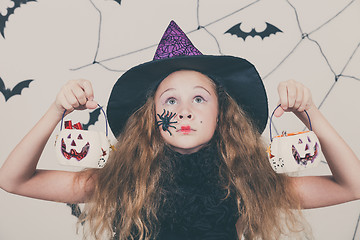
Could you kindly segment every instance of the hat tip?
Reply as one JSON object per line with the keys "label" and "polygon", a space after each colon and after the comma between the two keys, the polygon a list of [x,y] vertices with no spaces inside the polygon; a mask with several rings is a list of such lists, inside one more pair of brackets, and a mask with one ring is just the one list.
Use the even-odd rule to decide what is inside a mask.
{"label": "hat tip", "polygon": [[171,20],[170,23],[164,33],[156,51],[153,60],[157,60],[162,59],[171,58],[175,56],[182,56],[199,55],[203,54],[192,44],[190,40],[182,30],[176,23],[174,20]]}

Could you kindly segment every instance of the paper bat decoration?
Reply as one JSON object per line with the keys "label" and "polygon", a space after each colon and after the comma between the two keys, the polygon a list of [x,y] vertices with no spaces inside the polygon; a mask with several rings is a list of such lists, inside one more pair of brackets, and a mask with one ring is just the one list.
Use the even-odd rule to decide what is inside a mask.
{"label": "paper bat decoration", "polygon": [[36,2],[38,0],[12,0],[12,1],[14,4],[14,6],[10,8],[7,9],[7,13],[4,17],[1,13],[0,16],[0,30],[1,34],[5,39],[4,32],[5,26],[10,16],[11,15],[13,14],[16,8],[20,7],[21,4],[25,4],[32,1]]}
{"label": "paper bat decoration", "polygon": [[94,125],[99,119],[101,109],[99,108],[97,108],[97,109],[89,113],[90,118],[89,119],[88,123],[84,124],[83,123],[83,128],[84,130],[88,130],[89,126]]}
{"label": "paper bat decoration", "polygon": [[70,207],[72,211],[71,214],[76,217],[77,217],[78,219],[81,214],[81,210],[79,206],[77,205],[79,204],[73,204],[67,203],[66,205]]}
{"label": "paper bat decoration", "polygon": [[5,87],[5,85],[3,81],[0,76],[0,91],[4,96],[6,101],[10,98],[15,95],[21,95],[22,90],[29,87],[30,82],[34,81],[32,80],[26,80],[19,83],[15,86],[12,90]]}
{"label": "paper bat decoration", "polygon": [[[66,205],[70,207],[71,209],[71,214],[76,217],[79,218],[81,214],[81,210],[78,204],[73,204],[67,203]],[[80,223],[83,225],[84,223],[84,221]]]}
{"label": "paper bat decoration", "polygon": [[266,27],[264,31],[260,32],[257,32],[254,27],[250,32],[246,32],[242,31],[240,27],[242,23],[240,21],[240,23],[235,25],[225,32],[224,34],[229,33],[232,35],[236,35],[237,37],[242,38],[245,42],[245,39],[249,36],[253,37],[258,36],[260,36],[262,40],[263,39],[266,37],[268,37],[272,34],[275,34],[279,32],[281,32],[283,31],[273,25],[266,22]]}

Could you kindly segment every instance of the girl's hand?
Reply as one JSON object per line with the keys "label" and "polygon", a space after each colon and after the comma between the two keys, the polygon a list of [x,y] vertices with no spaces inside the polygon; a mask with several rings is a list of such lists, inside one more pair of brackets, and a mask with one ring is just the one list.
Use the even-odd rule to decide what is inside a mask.
{"label": "girl's hand", "polygon": [[293,80],[287,80],[289,81],[282,82],[278,85],[279,103],[282,105],[275,111],[274,116],[279,117],[286,111],[291,111],[295,113],[300,113],[313,107],[315,107],[312,98],[310,90],[302,84]]}
{"label": "girl's hand", "polygon": [[67,110],[66,115],[74,110],[95,109],[97,106],[97,102],[93,101],[94,97],[92,85],[90,81],[82,79],[77,80],[71,80],[66,83],[61,89],[57,96],[55,101],[55,105],[59,113],[63,114],[64,111]]}

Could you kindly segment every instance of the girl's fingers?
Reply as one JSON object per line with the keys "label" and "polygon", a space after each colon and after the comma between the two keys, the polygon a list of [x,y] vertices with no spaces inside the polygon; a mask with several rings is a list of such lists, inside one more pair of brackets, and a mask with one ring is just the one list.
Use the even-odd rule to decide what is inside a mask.
{"label": "girl's fingers", "polygon": [[56,105],[60,112],[66,110],[68,113],[73,111],[75,109],[79,110],[83,110],[87,108],[90,109],[94,109],[98,106],[97,102],[93,100],[94,96],[93,89],[90,81],[82,79],[77,80],[71,80],[66,83],[61,89],[57,96],[55,101]]}
{"label": "girl's fingers", "polygon": [[304,86],[303,88],[302,84],[298,83],[296,85],[296,96],[294,104],[293,109],[298,110],[302,103],[303,103],[304,97]]}
{"label": "girl's fingers", "polygon": [[73,92],[77,99],[81,107],[81,109],[90,108],[88,109],[93,109],[97,107],[97,102],[92,100],[95,98],[94,97],[93,89],[90,81],[82,79],[80,80],[78,80],[77,83],[78,87],[73,88]]}
{"label": "girl's fingers", "polygon": [[80,106],[80,105],[77,98],[76,97],[73,92],[73,89],[69,88],[65,88],[64,93],[65,98],[68,104],[70,104],[74,109]]}
{"label": "girl's fingers", "polygon": [[87,101],[85,107],[88,109],[94,109],[98,107],[98,103],[95,101]]}
{"label": "girl's fingers", "polygon": [[309,89],[307,88],[305,88],[303,94],[304,94],[302,103],[301,104],[298,109],[299,112],[303,112],[303,111],[308,109],[312,103],[311,94]]}
{"label": "girl's fingers", "polygon": [[86,80],[81,80],[80,83],[79,83],[83,90],[84,90],[86,98],[91,101],[94,99],[94,95],[92,85],[90,81]]}
{"label": "girl's fingers", "polygon": [[81,79],[79,80],[71,80],[66,83],[61,89],[57,96],[55,101],[55,105],[61,114],[66,110],[67,114],[71,112],[75,109],[79,110],[83,110],[87,108],[91,109],[95,109],[97,106],[97,102],[93,101],[94,97],[93,91],[90,81]]}
{"label": "girl's fingers", "polygon": [[275,110],[274,115],[276,117],[281,117],[283,115],[284,111],[284,110],[281,106],[279,107]]}
{"label": "girl's fingers", "polygon": [[291,86],[287,86],[288,100],[287,98],[288,104],[288,108],[293,108],[295,103],[296,93],[296,88],[295,88]]}
{"label": "girl's fingers", "polygon": [[95,103],[97,102],[92,102],[88,104],[86,103],[89,101],[93,101],[94,97],[92,86],[91,83],[87,80],[82,79],[78,80],[71,80],[64,86],[63,90],[62,90],[69,104],[75,109],[85,109],[87,104],[90,108],[94,108]]}
{"label": "girl's fingers", "polygon": [[279,102],[281,106],[281,107],[283,110],[287,110],[288,106],[288,102],[287,98],[288,100],[287,91],[287,87],[285,82],[281,82],[278,86]]}
{"label": "girl's fingers", "polygon": [[297,89],[296,82],[292,80],[288,80],[290,81],[282,82],[278,85],[279,100],[281,105],[281,108],[286,111],[287,110],[290,108],[293,108],[297,100]]}
{"label": "girl's fingers", "polygon": [[59,110],[61,114],[66,110],[68,112],[70,112],[74,110],[74,108],[72,106],[67,100],[63,92],[60,92],[57,97],[56,105],[57,105]]}
{"label": "girl's fingers", "polygon": [[72,95],[76,98],[77,102],[77,105],[79,105],[75,107],[78,107],[80,105],[85,105],[87,101],[87,98],[85,93],[83,89],[78,85],[76,86],[75,87],[71,89]]}
{"label": "girl's fingers", "polygon": [[[290,81],[281,82],[278,87],[278,90],[281,107],[284,111],[295,111],[302,112],[305,110],[309,109],[312,105],[312,99],[310,90],[304,86],[304,85],[293,80],[288,80]],[[276,116],[280,116],[284,113],[280,111],[282,110],[278,110],[274,113],[275,115]]]}

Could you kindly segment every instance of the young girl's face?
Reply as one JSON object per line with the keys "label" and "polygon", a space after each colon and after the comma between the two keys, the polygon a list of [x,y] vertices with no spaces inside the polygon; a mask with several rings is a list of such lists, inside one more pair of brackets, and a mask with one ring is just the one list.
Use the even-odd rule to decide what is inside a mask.
{"label": "young girl's face", "polygon": [[159,126],[159,130],[164,140],[176,151],[183,154],[187,154],[195,152],[199,150],[211,140],[217,125],[218,109],[218,99],[216,95],[214,83],[206,76],[196,71],[182,70],[171,74],[162,81],[158,87],[155,94],[155,104],[157,116],[157,121],[165,121],[158,116],[172,116],[171,113],[175,116],[168,121],[177,123],[172,123],[164,130],[162,125]]}

